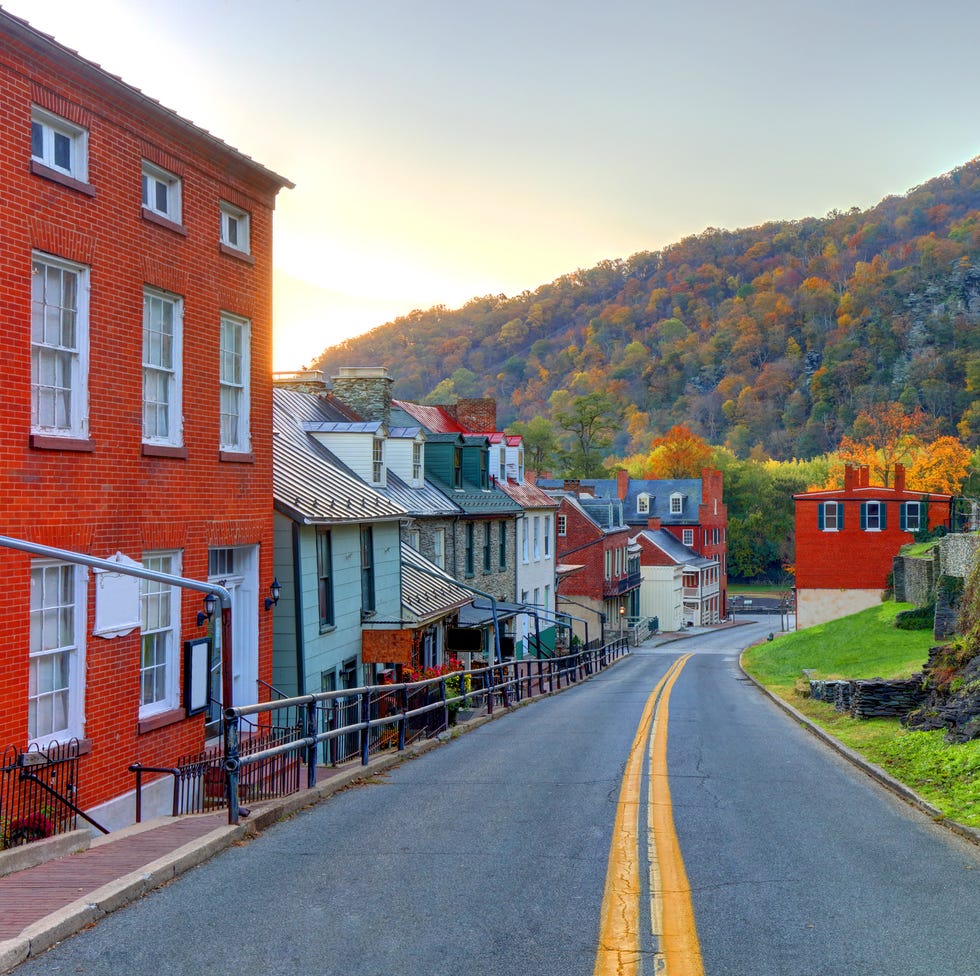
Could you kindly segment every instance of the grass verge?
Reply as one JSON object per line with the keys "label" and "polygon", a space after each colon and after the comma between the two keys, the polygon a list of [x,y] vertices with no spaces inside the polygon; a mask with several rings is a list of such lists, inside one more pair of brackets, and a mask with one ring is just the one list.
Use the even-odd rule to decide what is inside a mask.
{"label": "grass verge", "polygon": [[746,650],[741,661],[746,672],[851,749],[915,791],[948,818],[973,827],[980,827],[980,740],[958,745],[946,744],[942,731],[922,732],[905,730],[897,719],[861,720],[836,712],[832,705],[804,697],[804,669],[812,670],[817,678],[905,677],[920,670],[934,641],[930,631],[900,631],[894,627],[894,616],[909,605],[886,603],[861,613],[779,637]]}

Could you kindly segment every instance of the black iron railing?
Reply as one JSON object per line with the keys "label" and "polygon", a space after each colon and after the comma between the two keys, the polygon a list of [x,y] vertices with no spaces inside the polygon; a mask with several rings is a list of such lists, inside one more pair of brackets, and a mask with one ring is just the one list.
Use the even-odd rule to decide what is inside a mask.
{"label": "black iron railing", "polygon": [[63,743],[56,743],[43,748],[32,746],[25,750],[10,745],[4,750],[0,764],[0,849],[20,845],[75,830],[79,816],[104,834],[109,831],[77,807],[80,748],[76,738]]}

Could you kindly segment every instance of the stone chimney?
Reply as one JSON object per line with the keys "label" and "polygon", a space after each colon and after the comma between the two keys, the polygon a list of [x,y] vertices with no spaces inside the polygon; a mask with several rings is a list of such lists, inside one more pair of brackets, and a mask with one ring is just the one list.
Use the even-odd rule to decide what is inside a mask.
{"label": "stone chimney", "polygon": [[392,394],[391,389],[393,384],[386,367],[340,367],[338,374],[332,378],[334,396],[352,409],[367,421],[381,421],[386,428],[390,428]]}
{"label": "stone chimney", "polygon": [[906,472],[903,464],[896,462],[894,468],[894,490],[897,492],[904,492],[906,489]]}
{"label": "stone chimney", "polygon": [[630,480],[628,472],[624,470],[619,470],[617,473],[617,495],[619,499],[624,500],[627,498],[628,489]]}
{"label": "stone chimney", "polygon": [[491,433],[497,431],[496,403],[493,398],[459,398],[456,403],[443,408],[467,431],[478,433]]}

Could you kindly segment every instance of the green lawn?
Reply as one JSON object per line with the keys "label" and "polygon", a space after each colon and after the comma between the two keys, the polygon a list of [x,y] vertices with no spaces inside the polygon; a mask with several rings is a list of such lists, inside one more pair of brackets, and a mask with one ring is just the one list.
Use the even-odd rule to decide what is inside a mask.
{"label": "green lawn", "polygon": [[885,603],[860,613],[783,636],[748,649],[742,656],[744,670],[843,743],[909,786],[947,817],[969,826],[980,827],[980,740],[953,746],[943,741],[943,732],[918,732],[905,730],[897,719],[861,720],[836,712],[831,704],[811,700],[802,693],[806,686],[804,668],[819,678],[905,677],[920,670],[934,641],[930,631],[904,631],[894,628],[894,617],[909,605]]}

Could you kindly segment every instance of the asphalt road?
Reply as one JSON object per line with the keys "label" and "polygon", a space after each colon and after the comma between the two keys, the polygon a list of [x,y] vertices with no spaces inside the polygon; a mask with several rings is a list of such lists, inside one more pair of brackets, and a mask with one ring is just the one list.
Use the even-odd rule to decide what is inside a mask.
{"label": "asphalt road", "polygon": [[786,717],[739,674],[737,651],[770,629],[768,620],[636,654],[568,692],[522,708],[268,830],[18,968],[17,974],[100,974],[307,973],[351,976],[475,974],[592,974],[616,802],[628,753],[650,691],[681,652],[693,653],[671,692],[667,757],[674,818],[688,877],[706,974],[721,976],[974,976],[980,969],[980,854],[883,791]]}

